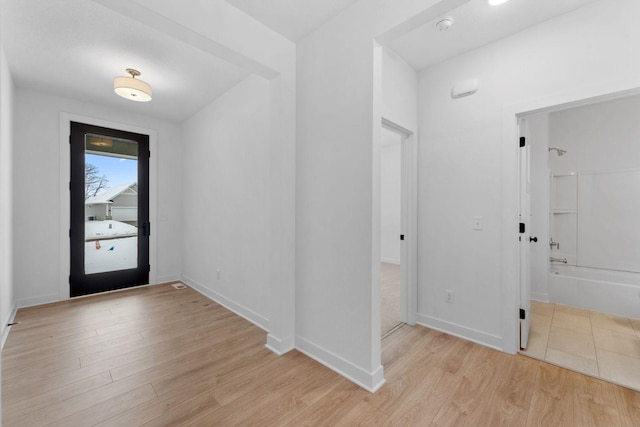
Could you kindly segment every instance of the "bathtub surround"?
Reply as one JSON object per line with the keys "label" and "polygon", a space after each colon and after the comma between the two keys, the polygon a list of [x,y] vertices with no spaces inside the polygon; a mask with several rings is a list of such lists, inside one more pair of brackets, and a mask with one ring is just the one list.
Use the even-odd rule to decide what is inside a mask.
{"label": "bathtub surround", "polygon": [[[532,203],[535,208],[531,229],[543,243],[535,247],[539,254],[532,258],[532,299],[548,301],[629,317],[637,316],[640,301],[640,225],[637,220],[640,215],[640,149],[637,142],[640,137],[640,126],[635,116],[640,106],[640,95],[610,100],[549,113],[540,113],[528,119],[530,128],[534,129],[532,141]],[[561,147],[565,152],[561,157],[548,147]]]}

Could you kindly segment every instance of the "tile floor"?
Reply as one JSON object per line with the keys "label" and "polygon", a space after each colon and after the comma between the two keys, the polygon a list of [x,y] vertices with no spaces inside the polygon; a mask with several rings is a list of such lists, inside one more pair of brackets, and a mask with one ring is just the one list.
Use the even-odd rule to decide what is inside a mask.
{"label": "tile floor", "polygon": [[526,350],[521,351],[522,354],[640,391],[640,320],[627,318],[556,304],[550,304],[531,301],[531,327],[528,346]]}

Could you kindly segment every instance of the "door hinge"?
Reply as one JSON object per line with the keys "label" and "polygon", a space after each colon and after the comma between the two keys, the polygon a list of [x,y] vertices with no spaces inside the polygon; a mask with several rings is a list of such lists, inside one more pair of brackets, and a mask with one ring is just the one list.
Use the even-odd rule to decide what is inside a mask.
{"label": "door hinge", "polygon": [[519,223],[519,233],[525,233],[525,223],[521,223],[523,222]]}
{"label": "door hinge", "polygon": [[69,238],[71,238],[71,229],[69,229]]}
{"label": "door hinge", "polygon": [[148,266],[148,270],[146,271],[150,272],[150,263]]}
{"label": "door hinge", "polygon": [[401,234],[400,236],[400,240],[405,240],[404,235],[405,234]]}
{"label": "door hinge", "polygon": [[526,314],[525,310],[521,308],[520,310],[519,308],[519,317],[522,321],[523,320],[526,318]]}
{"label": "door hinge", "polygon": [[523,136],[522,135],[519,139],[519,146],[520,148],[525,147],[526,143],[526,138]]}
{"label": "door hinge", "polygon": [[69,136],[69,144],[71,144],[71,133]]}

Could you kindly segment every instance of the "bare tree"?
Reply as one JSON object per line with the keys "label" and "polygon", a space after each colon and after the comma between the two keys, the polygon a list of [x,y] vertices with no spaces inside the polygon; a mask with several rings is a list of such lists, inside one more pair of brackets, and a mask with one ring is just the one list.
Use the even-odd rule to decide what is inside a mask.
{"label": "bare tree", "polygon": [[85,200],[95,197],[101,190],[107,188],[108,178],[104,174],[100,176],[98,167],[88,163],[85,163]]}

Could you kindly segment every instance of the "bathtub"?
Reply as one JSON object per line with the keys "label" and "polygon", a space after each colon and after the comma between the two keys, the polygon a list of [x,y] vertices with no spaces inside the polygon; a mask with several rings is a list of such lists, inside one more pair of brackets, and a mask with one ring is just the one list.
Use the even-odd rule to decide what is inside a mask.
{"label": "bathtub", "polygon": [[549,298],[550,302],[562,304],[633,318],[640,319],[640,273],[635,273],[567,265],[553,262],[550,267],[548,284]]}

